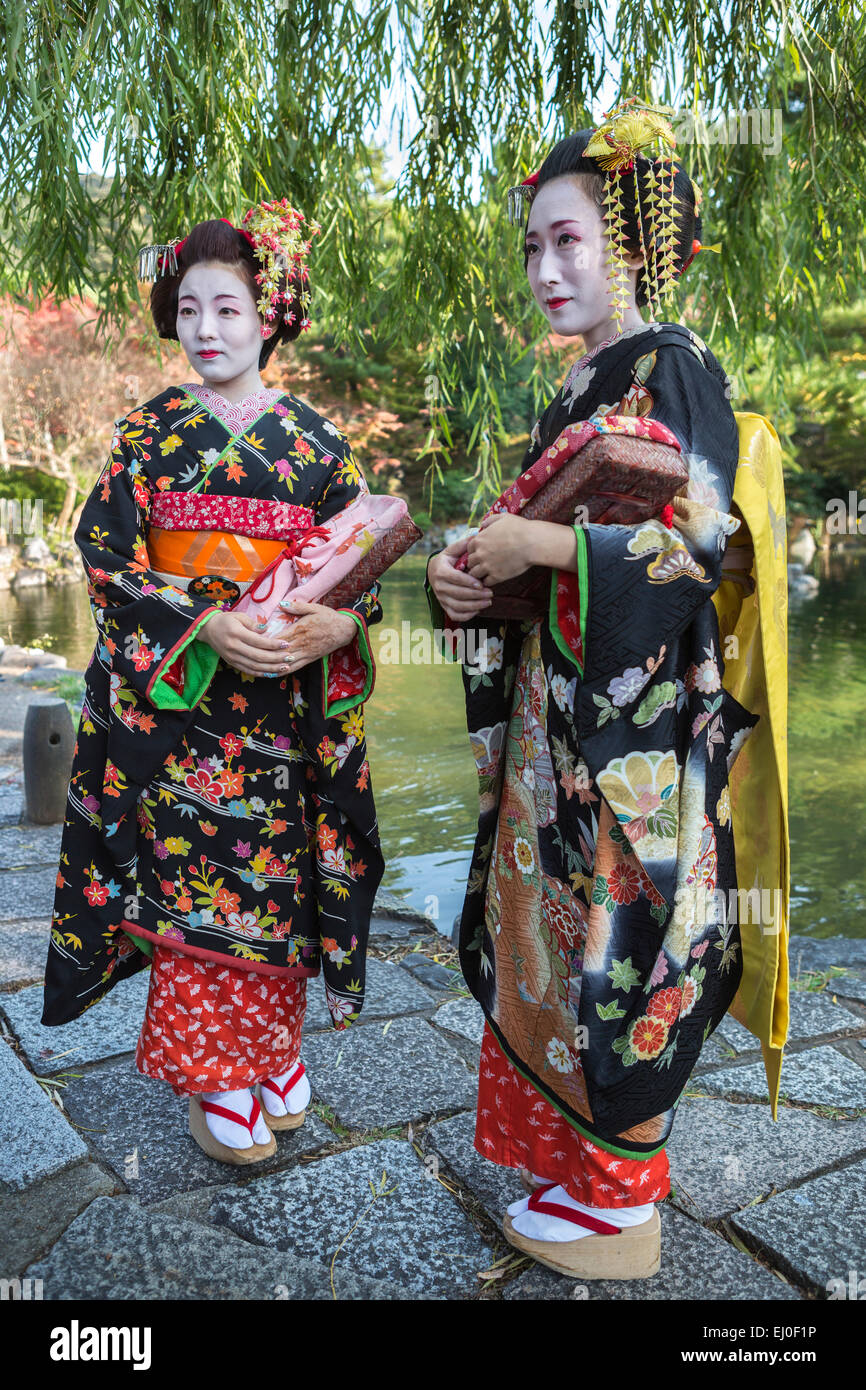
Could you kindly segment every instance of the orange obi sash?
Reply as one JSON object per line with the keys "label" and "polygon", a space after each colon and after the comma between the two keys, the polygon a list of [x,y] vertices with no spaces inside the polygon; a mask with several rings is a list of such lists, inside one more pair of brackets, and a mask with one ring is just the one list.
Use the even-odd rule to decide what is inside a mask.
{"label": "orange obi sash", "polygon": [[207,574],[218,574],[231,579],[243,581],[251,579],[271,562],[285,546],[285,540],[250,537],[220,530],[167,530],[151,527],[146,541],[151,568],[180,576],[191,577]]}
{"label": "orange obi sash", "polygon": [[212,601],[237,599],[255,579],[288,545],[311,529],[315,519],[311,508],[259,498],[208,496],[179,492],[163,492],[154,496],[147,539],[149,568],[166,581]]}

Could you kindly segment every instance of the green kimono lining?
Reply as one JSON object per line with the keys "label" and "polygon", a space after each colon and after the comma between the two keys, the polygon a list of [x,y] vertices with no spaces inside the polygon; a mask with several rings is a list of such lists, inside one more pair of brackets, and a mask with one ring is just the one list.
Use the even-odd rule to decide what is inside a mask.
{"label": "green kimono lining", "polygon": [[451,663],[455,663],[457,659],[449,649],[448,640],[443,633],[446,628],[456,629],[459,625],[448,619],[425,574],[425,590],[432,621],[433,630],[440,633],[440,651],[444,658]]}
{"label": "green kimono lining", "polygon": [[[166,656],[160,664],[147,691],[148,697],[154,706],[160,709],[192,710],[198,704],[213,677],[220,658],[216,650],[211,646],[195,637],[198,630],[213,614],[222,610],[215,606],[204,614],[187,632],[184,638]],[[161,673],[171,665],[182,651],[186,651],[184,693],[180,694],[165,681]]]}
{"label": "green kimono lining", "polygon": [[586,533],[583,526],[575,524],[573,528],[575,533],[577,544],[577,572],[579,584],[579,615],[580,633],[583,644],[583,663],[578,658],[562,633],[559,622],[557,592],[560,570],[552,569],[548,617],[551,634],[561,653],[573,664],[577,667],[579,674],[583,675],[586,657],[586,644],[588,597],[588,567]]}
{"label": "green kimono lining", "polygon": [[365,625],[361,616],[352,610],[343,609],[338,611],[343,612],[352,617],[358,629],[358,646],[366,667],[366,679],[363,691],[357,696],[350,695],[341,698],[329,705],[327,697],[329,674],[329,653],[322,656],[323,680],[323,690],[322,697],[324,717],[329,718],[363,704],[368,698],[373,685],[375,667],[370,649]]}
{"label": "green kimono lining", "polygon": [[136,936],[125,930],[124,933],[148,958],[152,959],[154,943],[147,939]]}

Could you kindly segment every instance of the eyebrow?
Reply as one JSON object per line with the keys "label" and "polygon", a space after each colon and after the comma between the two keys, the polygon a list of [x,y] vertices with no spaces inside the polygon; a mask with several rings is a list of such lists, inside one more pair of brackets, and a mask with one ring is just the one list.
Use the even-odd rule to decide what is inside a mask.
{"label": "eyebrow", "polygon": [[[225,292],[213,297],[216,299],[239,299],[239,296],[228,292]],[[190,298],[195,299],[196,297],[193,292],[182,292],[179,298],[179,301],[185,298]]]}
{"label": "eyebrow", "polygon": [[[571,223],[580,229],[581,224],[578,219],[567,218],[559,220],[550,224],[552,229],[565,225],[567,223]],[[538,234],[532,229],[528,229],[525,235],[525,241]]]}

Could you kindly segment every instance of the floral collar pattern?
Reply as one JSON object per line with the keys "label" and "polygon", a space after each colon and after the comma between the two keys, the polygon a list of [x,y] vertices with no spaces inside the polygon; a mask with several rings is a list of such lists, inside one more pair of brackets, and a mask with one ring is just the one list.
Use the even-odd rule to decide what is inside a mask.
{"label": "floral collar pattern", "polygon": [[235,433],[242,432],[257,421],[266,409],[280,400],[285,393],[277,388],[264,388],[246,397],[243,401],[236,403],[230,402],[214,389],[202,383],[184,383],[179,389],[196,399],[205,406]]}
{"label": "floral collar pattern", "polygon": [[564,395],[570,384],[587,363],[600,352],[615,341],[633,336],[636,334],[645,332],[649,329],[663,326],[653,321],[648,321],[638,326],[612,334],[609,338],[592,348],[580,359],[573,364],[563,384],[562,391]]}

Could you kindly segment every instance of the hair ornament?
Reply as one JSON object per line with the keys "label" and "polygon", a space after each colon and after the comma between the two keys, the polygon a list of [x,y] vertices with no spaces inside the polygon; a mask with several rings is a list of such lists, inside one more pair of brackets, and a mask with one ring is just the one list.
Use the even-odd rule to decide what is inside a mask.
{"label": "hair ornament", "polygon": [[[263,269],[255,276],[262,292],[257,307],[268,325],[277,315],[277,306],[281,301],[286,305],[282,320],[288,324],[294,322],[295,315],[289,310],[290,297],[281,291],[280,282],[286,271],[293,267],[298,271],[301,284],[298,297],[303,315],[300,326],[302,331],[311,326],[309,318],[310,290],[304,282],[308,279],[306,260],[311,250],[313,237],[322,231],[320,224],[313,220],[309,221],[306,240],[302,232],[303,215],[284,198],[276,203],[263,202],[248,210],[242,219],[244,231],[249,226],[248,232],[256,255]],[[263,334],[267,334],[267,327],[263,326]]]}
{"label": "hair ornament", "polygon": [[[317,221],[311,219],[307,225],[306,236],[302,233],[303,215],[284,198],[278,202],[260,202],[245,213],[240,226],[236,226],[227,218],[219,218],[240,233],[250,245],[262,268],[255,277],[261,291],[256,308],[266,321],[261,330],[263,337],[268,337],[280,303],[284,304],[283,322],[290,324],[296,319],[289,307],[293,290],[283,294],[280,285],[285,272],[295,267],[302,285],[297,294],[303,315],[300,325],[300,332],[312,326],[308,316],[310,300],[307,261],[313,238],[323,230]],[[141,248],[138,253],[138,280],[153,281],[161,277],[178,273],[178,255],[186,241],[185,236],[166,243],[154,243]]]}
{"label": "hair ornament", "polygon": [[518,185],[510,187],[507,192],[509,222],[513,225],[517,224],[521,226],[525,225],[525,214],[535,195],[539,171],[537,170]]}
{"label": "hair ornament", "polygon": [[[678,278],[676,266],[677,211],[687,211],[675,193],[675,177],[678,170],[672,155],[677,143],[668,118],[673,113],[670,108],[649,106],[631,96],[603,115],[605,119],[592,132],[582,157],[594,160],[605,181],[606,229],[613,290],[610,307],[620,330],[628,300],[628,275],[622,179],[629,177],[633,180],[640,247],[644,260],[648,306],[653,317],[660,317],[662,305],[673,294]],[[509,221],[522,221],[521,211],[534,199],[539,170],[521,184],[508,189]],[[700,249],[720,251],[721,246],[703,247],[695,240],[683,271]],[[694,184],[696,215],[703,195]],[[645,220],[642,210],[642,200],[648,211]]]}

